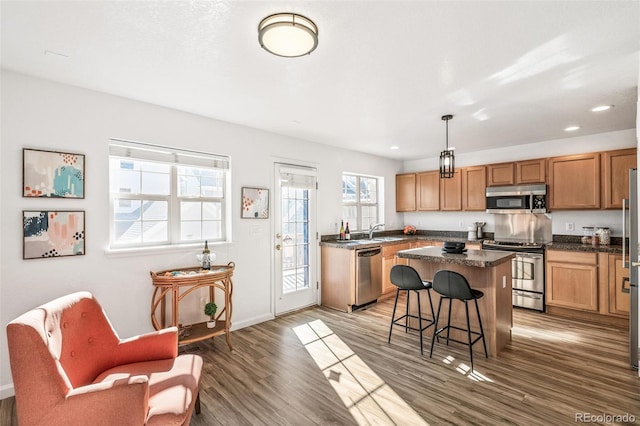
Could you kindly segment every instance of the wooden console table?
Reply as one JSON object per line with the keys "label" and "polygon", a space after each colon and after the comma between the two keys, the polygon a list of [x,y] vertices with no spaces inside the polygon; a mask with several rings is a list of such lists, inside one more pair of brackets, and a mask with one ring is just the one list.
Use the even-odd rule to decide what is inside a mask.
{"label": "wooden console table", "polygon": [[[230,332],[232,312],[232,296],[233,288],[232,277],[235,264],[231,262],[227,265],[212,265],[210,271],[203,270],[199,267],[191,268],[180,268],[155,272],[150,272],[154,289],[151,307],[151,318],[153,326],[157,330],[170,326],[179,326],[179,303],[189,294],[203,287],[209,287],[209,302],[215,302],[216,289],[221,290],[224,295],[224,307],[219,308],[215,318],[217,325],[213,328],[207,328],[206,322],[192,324],[190,336],[179,337],[179,345],[192,343],[224,334],[230,350],[232,350],[230,339]],[[166,301],[170,296],[171,302],[171,316],[169,326],[166,321]],[[157,317],[158,309],[160,313],[160,321]]]}

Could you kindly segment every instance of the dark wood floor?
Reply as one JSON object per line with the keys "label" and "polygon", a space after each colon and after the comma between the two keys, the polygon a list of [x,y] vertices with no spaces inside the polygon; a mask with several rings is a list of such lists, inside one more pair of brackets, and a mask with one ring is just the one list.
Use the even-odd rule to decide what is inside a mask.
{"label": "dark wood floor", "polygon": [[[597,416],[631,416],[640,424],[640,381],[635,370],[628,367],[627,330],[578,322],[524,310],[515,310],[512,343],[498,358],[486,359],[480,355],[480,346],[474,359],[475,373],[468,372],[467,347],[436,344],[433,359],[428,358],[429,340],[425,343],[425,356],[420,356],[417,334],[395,329],[391,344],[386,344],[392,300],[386,300],[367,309],[348,314],[321,308],[308,309],[232,333],[233,352],[229,351],[224,339],[193,344],[183,349],[201,354],[206,360],[201,387],[202,413],[193,416],[192,425],[300,425],[324,424],[347,425],[365,424],[430,425],[462,424],[573,425],[579,412]],[[0,400],[0,425],[15,424],[14,398]],[[607,419],[600,417],[594,424],[625,424],[614,417]]]}

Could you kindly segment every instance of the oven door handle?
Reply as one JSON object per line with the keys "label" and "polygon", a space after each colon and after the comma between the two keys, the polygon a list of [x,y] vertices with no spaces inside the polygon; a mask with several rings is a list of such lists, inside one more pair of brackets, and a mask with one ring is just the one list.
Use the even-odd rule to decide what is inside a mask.
{"label": "oven door handle", "polygon": [[513,294],[524,298],[528,298],[537,300],[541,298],[541,294],[535,293],[526,292],[518,290],[513,290]]}

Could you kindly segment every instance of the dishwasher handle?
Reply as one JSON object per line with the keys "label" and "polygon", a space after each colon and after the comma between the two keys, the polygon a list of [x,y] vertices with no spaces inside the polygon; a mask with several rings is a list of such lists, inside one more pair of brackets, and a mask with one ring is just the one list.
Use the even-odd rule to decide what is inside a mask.
{"label": "dishwasher handle", "polygon": [[360,257],[371,257],[377,255],[381,253],[381,248],[376,248],[372,249],[368,249],[358,250],[357,252],[357,256]]}

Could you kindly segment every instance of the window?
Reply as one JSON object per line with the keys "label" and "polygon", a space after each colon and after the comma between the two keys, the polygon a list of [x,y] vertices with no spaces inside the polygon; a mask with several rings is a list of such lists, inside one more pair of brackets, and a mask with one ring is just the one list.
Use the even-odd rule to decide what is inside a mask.
{"label": "window", "polygon": [[115,140],[111,140],[109,161],[111,216],[110,246],[114,248],[168,245],[204,241],[224,241],[226,237],[227,188],[229,184],[229,157]]}
{"label": "window", "polygon": [[343,217],[345,221],[349,223],[350,231],[367,230],[369,226],[379,223],[378,183],[379,179],[375,177],[363,176],[352,174],[343,174],[342,181],[342,191]]}

